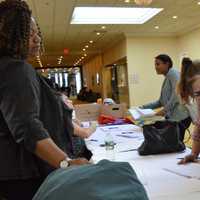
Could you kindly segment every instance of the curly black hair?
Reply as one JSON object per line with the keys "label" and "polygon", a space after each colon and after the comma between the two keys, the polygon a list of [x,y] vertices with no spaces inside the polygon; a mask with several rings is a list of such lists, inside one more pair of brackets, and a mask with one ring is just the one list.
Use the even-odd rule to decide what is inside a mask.
{"label": "curly black hair", "polygon": [[5,0],[0,3],[0,57],[4,56],[8,56],[19,59],[25,59],[28,57],[29,47],[30,28],[31,24],[31,11],[29,7],[25,1],[19,0]]}

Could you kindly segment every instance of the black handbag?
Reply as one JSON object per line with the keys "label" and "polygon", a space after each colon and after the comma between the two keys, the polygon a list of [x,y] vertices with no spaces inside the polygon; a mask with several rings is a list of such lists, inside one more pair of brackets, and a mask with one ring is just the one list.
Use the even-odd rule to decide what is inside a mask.
{"label": "black handbag", "polygon": [[185,147],[184,143],[180,140],[180,131],[178,123],[173,121],[158,121],[153,124],[148,125],[144,125],[143,128],[144,141],[142,144],[138,149],[138,153],[141,155],[148,155],[155,154],[168,153],[184,151]]}

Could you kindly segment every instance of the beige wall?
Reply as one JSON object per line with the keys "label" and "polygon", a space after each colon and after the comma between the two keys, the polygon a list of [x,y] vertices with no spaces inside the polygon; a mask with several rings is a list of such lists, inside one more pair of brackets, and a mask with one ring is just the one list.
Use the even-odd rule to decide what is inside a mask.
{"label": "beige wall", "polygon": [[127,58],[128,68],[129,86],[129,90],[130,106],[141,105],[150,102],[159,98],[161,86],[162,85],[163,77],[162,75],[157,75],[154,68],[154,57],[161,53],[165,53],[171,56],[174,62],[174,66],[178,66],[177,51],[177,45],[176,38],[133,38],[129,37],[127,40]]}
{"label": "beige wall", "polygon": [[[84,82],[87,86],[88,88],[94,90],[92,91],[96,92],[102,93],[102,83],[101,85],[102,79],[102,57],[100,54],[92,59],[87,63],[83,66],[83,76]],[[100,85],[98,85],[96,81],[96,77],[97,73],[99,74],[100,78]],[[92,80],[92,76],[93,78],[95,80]]]}
{"label": "beige wall", "polygon": [[117,61],[125,57],[126,57],[127,53],[127,48],[126,44],[127,44],[125,39],[120,41],[119,41],[116,45],[111,48],[110,48],[103,53],[103,62],[104,66],[111,64],[112,64]]}
{"label": "beige wall", "polygon": [[[96,57],[86,64],[86,68],[84,71],[84,75],[90,83],[91,79],[90,73],[94,73],[94,69],[96,68],[100,71],[100,67],[105,66],[111,64],[120,59],[127,56],[128,69],[128,73],[130,106],[141,105],[152,101],[158,99],[160,92],[161,87],[164,77],[156,74],[154,67],[154,57],[161,53],[165,53],[171,56],[174,62],[174,66],[180,70],[180,61],[184,55],[190,56],[192,59],[200,58],[200,29],[194,31],[184,35],[180,37],[156,38],[151,37],[147,38],[139,37],[127,37],[127,39],[120,42],[115,46],[109,49],[100,56]],[[104,92],[108,89],[105,83],[109,81],[107,76],[102,76],[102,82],[104,83],[102,87]],[[105,67],[101,73],[104,74]]]}
{"label": "beige wall", "polygon": [[[101,54],[88,61],[88,62],[84,64],[83,69],[83,78],[85,81],[88,87],[93,89],[96,92],[100,92],[104,98],[105,97],[106,97],[107,90],[111,90],[112,89],[108,87],[109,84],[105,84],[109,81],[110,78],[109,73],[105,73],[107,72],[107,70],[104,66],[111,64],[120,59],[126,56],[126,42],[124,39],[117,44],[111,48],[110,48],[107,50],[101,55]],[[91,77],[93,76],[97,77],[96,76],[97,71],[100,75],[101,85],[92,85],[92,81]]]}
{"label": "beige wall", "polygon": [[102,56],[103,64],[104,67],[102,73],[102,79],[104,84],[103,85],[103,98],[107,98],[108,96],[106,95],[110,94],[110,98],[112,93],[111,88],[110,82],[111,80],[111,75],[109,69],[106,67],[104,66],[111,64],[113,64],[119,60],[125,57],[126,57],[126,51],[127,49],[126,44],[126,40],[124,39],[114,46],[105,51]]}
{"label": "beige wall", "polygon": [[200,57],[200,29],[196,29],[198,30],[193,31],[182,36],[177,39],[179,48],[178,47],[179,55],[180,60],[181,58],[181,57],[185,55],[191,57],[193,59],[199,59]]}

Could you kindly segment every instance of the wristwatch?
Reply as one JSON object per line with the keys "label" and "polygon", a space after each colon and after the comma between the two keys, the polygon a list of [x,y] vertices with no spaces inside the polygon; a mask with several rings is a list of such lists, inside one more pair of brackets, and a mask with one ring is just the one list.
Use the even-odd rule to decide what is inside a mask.
{"label": "wristwatch", "polygon": [[60,168],[64,169],[70,166],[69,160],[70,161],[71,160],[73,160],[68,157],[65,158],[65,159],[60,162]]}

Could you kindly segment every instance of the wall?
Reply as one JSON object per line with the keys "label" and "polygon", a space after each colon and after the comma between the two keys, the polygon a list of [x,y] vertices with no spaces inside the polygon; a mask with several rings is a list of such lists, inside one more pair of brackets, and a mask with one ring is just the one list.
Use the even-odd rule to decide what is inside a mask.
{"label": "wall", "polygon": [[103,85],[103,97],[106,98],[108,94],[112,94],[111,86],[110,81],[111,83],[111,76],[110,71],[106,65],[114,64],[114,63],[123,58],[126,57],[126,52],[127,48],[126,45],[126,41],[125,39],[120,41],[117,44],[110,48],[105,51],[102,56],[103,62],[103,66],[104,66],[102,70],[102,79],[104,84]]}
{"label": "wall", "polygon": [[160,94],[161,87],[164,77],[161,75],[157,75],[154,68],[154,57],[161,53],[165,53],[171,56],[174,62],[174,66],[178,66],[179,63],[177,57],[178,54],[176,38],[143,38],[141,37],[135,38],[127,37],[127,56],[128,70],[129,86],[129,90],[130,106],[141,105],[158,99]]}
{"label": "wall", "polygon": [[195,30],[182,36],[177,38],[179,49],[178,47],[179,54],[179,58],[180,58],[185,55],[191,57],[193,59],[199,59],[200,57],[200,29],[196,29],[198,30]]}
{"label": "wall", "polygon": [[[111,64],[120,59],[126,56],[126,41],[125,40],[119,41],[118,44],[117,44],[110,48],[105,51],[104,53],[97,56],[93,58],[83,65],[83,78],[85,81],[88,87],[93,89],[93,91],[98,92],[100,92],[105,99],[106,95],[106,94],[109,89],[110,91],[110,87],[106,84],[109,80],[110,79],[110,75],[111,74],[107,73],[107,69],[104,66]],[[100,78],[101,84],[97,86],[92,84],[92,78],[90,77],[95,76],[96,78],[96,75],[97,71],[100,75]]]}
{"label": "wall", "polygon": [[[154,67],[154,57],[161,53],[165,53],[171,56],[174,62],[174,66],[180,70],[180,61],[184,55],[190,56],[192,59],[200,58],[200,29],[199,29],[178,37],[170,37],[166,38],[162,37],[158,38],[150,37],[146,38],[142,37],[128,37],[124,40],[120,41],[118,44],[111,48],[106,51],[100,56],[91,60],[90,62],[86,64],[84,75],[90,83],[91,79],[91,75],[96,67],[99,71],[102,66],[104,66],[111,64],[122,58],[127,56],[128,72],[129,92],[130,106],[141,105],[159,98],[161,86],[163,81],[164,77],[156,74]],[[108,89],[107,84],[109,78],[105,75],[106,73],[106,69],[102,68],[102,88],[102,94],[105,95]]]}
{"label": "wall", "polygon": [[120,41],[117,44],[110,48],[106,50],[103,54],[103,62],[104,66],[111,64],[112,64],[117,61],[121,59],[122,58],[126,57],[127,51],[126,41],[125,39]]}
{"label": "wall", "polygon": [[[83,69],[83,78],[84,82],[87,86],[88,88],[94,90],[92,91],[96,92],[102,93],[102,83],[101,85],[102,79],[101,81],[102,75],[102,57],[100,54],[89,61],[88,63],[84,64]],[[100,84],[97,84],[97,80],[96,77],[97,73],[99,74],[100,78]]]}

